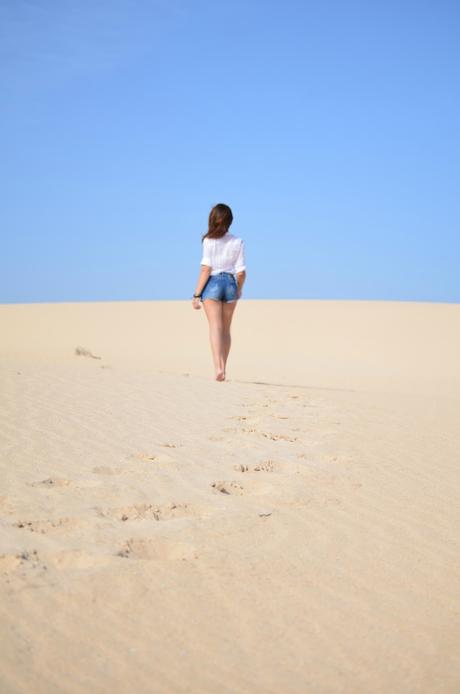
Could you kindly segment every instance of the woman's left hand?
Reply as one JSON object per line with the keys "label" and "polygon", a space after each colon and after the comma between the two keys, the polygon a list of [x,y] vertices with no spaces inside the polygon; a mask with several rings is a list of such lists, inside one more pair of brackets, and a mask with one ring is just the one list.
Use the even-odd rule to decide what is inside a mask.
{"label": "woman's left hand", "polygon": [[201,300],[198,298],[196,297],[192,299],[192,306],[193,308],[198,310],[201,309]]}

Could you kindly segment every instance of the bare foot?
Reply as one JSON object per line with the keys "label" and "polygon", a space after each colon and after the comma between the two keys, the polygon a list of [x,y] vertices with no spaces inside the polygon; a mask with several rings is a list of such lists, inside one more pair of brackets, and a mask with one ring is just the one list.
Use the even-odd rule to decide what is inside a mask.
{"label": "bare foot", "polygon": [[224,381],[225,379],[225,371],[221,370],[220,370],[216,372],[216,380],[219,381]]}

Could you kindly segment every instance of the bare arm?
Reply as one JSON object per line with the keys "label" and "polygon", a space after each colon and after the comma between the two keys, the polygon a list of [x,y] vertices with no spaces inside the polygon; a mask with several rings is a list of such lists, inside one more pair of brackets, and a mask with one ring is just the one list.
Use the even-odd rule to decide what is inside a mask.
{"label": "bare arm", "polygon": [[240,296],[246,277],[246,271],[242,271],[238,273],[237,274],[237,281],[238,297]]}
{"label": "bare arm", "polygon": [[211,272],[211,267],[205,264],[201,265],[200,273],[195,290],[195,294],[200,296],[207,282]]}
{"label": "bare arm", "polygon": [[246,270],[245,257],[244,242],[245,241],[241,240],[236,260],[235,261],[235,270],[237,278],[237,295],[239,299],[242,291],[242,290],[246,277]]}

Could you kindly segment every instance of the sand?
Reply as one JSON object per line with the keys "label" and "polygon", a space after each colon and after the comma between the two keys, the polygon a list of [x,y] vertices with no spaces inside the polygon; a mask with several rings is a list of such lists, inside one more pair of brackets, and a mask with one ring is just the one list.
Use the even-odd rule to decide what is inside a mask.
{"label": "sand", "polygon": [[241,300],[236,309],[226,383],[214,382],[205,311],[194,311],[189,301],[62,303],[0,306],[0,524],[0,690],[3,694],[106,693],[306,694],[339,693],[458,693],[460,685],[460,305],[407,302]]}

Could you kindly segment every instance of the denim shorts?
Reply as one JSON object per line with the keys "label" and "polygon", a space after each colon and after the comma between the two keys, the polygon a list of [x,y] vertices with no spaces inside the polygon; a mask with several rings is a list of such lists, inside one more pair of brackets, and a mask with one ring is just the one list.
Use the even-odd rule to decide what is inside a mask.
{"label": "denim shorts", "polygon": [[201,295],[201,299],[212,299],[229,303],[237,300],[237,282],[235,278],[231,273],[225,272],[219,272],[218,274],[210,275]]}

